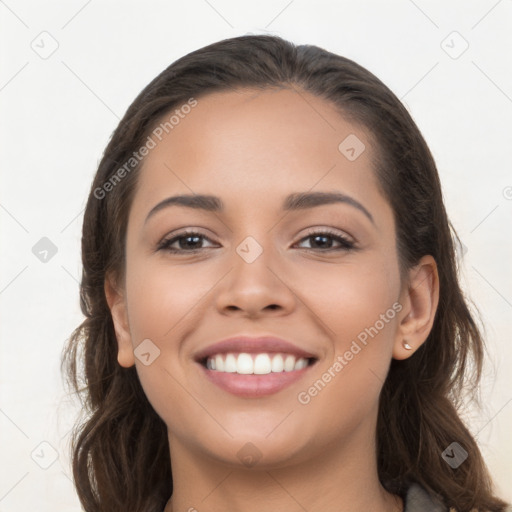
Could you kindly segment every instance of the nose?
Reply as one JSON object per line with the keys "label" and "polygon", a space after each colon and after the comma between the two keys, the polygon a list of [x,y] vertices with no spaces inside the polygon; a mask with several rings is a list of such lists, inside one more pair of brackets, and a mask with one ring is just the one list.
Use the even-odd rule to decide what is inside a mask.
{"label": "nose", "polygon": [[231,269],[221,283],[216,299],[217,308],[223,315],[234,315],[255,318],[262,315],[282,316],[291,313],[296,306],[297,298],[292,289],[292,284],[285,270],[286,266],[279,258],[278,251],[271,250],[267,245],[262,252],[254,260],[245,257],[242,250],[233,251],[232,264]]}

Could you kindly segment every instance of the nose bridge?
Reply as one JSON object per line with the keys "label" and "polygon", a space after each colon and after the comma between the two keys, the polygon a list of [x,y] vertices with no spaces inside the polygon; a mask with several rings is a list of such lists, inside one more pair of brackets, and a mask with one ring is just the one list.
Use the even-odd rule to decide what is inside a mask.
{"label": "nose bridge", "polygon": [[253,235],[247,235],[235,248],[235,252],[236,256],[233,261],[233,277],[253,287],[274,287],[275,275],[270,269],[282,266],[276,258],[279,252],[274,248],[272,234],[261,232],[257,234]]}
{"label": "nose bridge", "polygon": [[285,276],[279,276],[285,266],[279,260],[279,252],[273,245],[273,238],[270,233],[263,231],[258,231],[259,234],[248,235],[235,246],[229,274],[222,290],[217,299],[219,309],[239,309],[251,314],[255,314],[270,306],[274,309],[278,308],[288,310],[293,304],[293,294],[287,285]]}
{"label": "nose bridge", "polygon": [[[242,261],[246,265],[250,266],[255,264],[258,269],[266,264],[271,266],[271,261],[278,252],[274,246],[276,230],[272,228],[272,223],[270,218],[266,216],[260,201],[251,202],[239,209],[239,213],[236,224],[233,231],[234,252]],[[235,264],[240,263],[235,259]],[[245,268],[242,264],[240,268]]]}
{"label": "nose bridge", "polygon": [[[258,235],[259,241],[253,235],[246,236],[237,246],[235,251],[242,260],[247,264],[251,264],[258,260],[262,260],[266,261],[268,257],[268,251],[272,252],[270,245],[271,238],[268,234],[264,237]],[[264,252],[266,253],[266,257],[261,258]]]}

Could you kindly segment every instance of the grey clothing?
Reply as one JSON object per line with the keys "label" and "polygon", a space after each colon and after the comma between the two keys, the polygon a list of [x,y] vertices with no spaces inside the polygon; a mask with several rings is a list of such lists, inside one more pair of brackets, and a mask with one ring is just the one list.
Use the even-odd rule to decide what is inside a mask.
{"label": "grey clothing", "polygon": [[[404,501],[404,512],[446,512],[455,511],[455,508],[450,508],[435,499],[436,498],[428,493],[423,487],[416,483],[413,483],[407,490]],[[512,512],[512,506],[510,505],[504,509],[504,512]]]}
{"label": "grey clothing", "polygon": [[408,489],[406,494],[404,506],[404,512],[448,512],[448,507],[437,501],[421,486],[419,484],[413,483]]}

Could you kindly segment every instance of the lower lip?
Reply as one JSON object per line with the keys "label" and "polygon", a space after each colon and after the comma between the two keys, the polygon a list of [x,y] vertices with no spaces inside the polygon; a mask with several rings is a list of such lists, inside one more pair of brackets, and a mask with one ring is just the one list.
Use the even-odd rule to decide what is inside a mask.
{"label": "lower lip", "polygon": [[199,364],[208,379],[222,389],[230,393],[241,397],[254,398],[266,396],[276,393],[289,386],[293,383],[302,378],[312,365],[302,369],[289,372],[272,373],[261,375],[256,375],[252,374],[248,375],[210,370]]}

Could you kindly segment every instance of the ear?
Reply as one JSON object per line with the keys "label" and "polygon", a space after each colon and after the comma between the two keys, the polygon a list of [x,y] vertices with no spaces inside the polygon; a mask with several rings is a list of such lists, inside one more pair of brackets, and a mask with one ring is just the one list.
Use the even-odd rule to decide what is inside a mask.
{"label": "ear", "polygon": [[111,275],[107,275],[105,279],[104,288],[106,298],[113,320],[118,346],[118,362],[122,367],[129,368],[135,364],[133,348],[129,326],[126,304],[125,295],[123,291],[119,289],[115,280]]}
{"label": "ear", "polygon": [[[400,302],[403,307],[401,312],[393,350],[393,358],[399,360],[407,359],[425,342],[432,328],[439,300],[439,280],[436,262],[432,256],[426,254],[416,266],[409,271],[408,280],[404,285],[401,295]],[[403,344],[407,344],[412,348],[406,349]]]}

